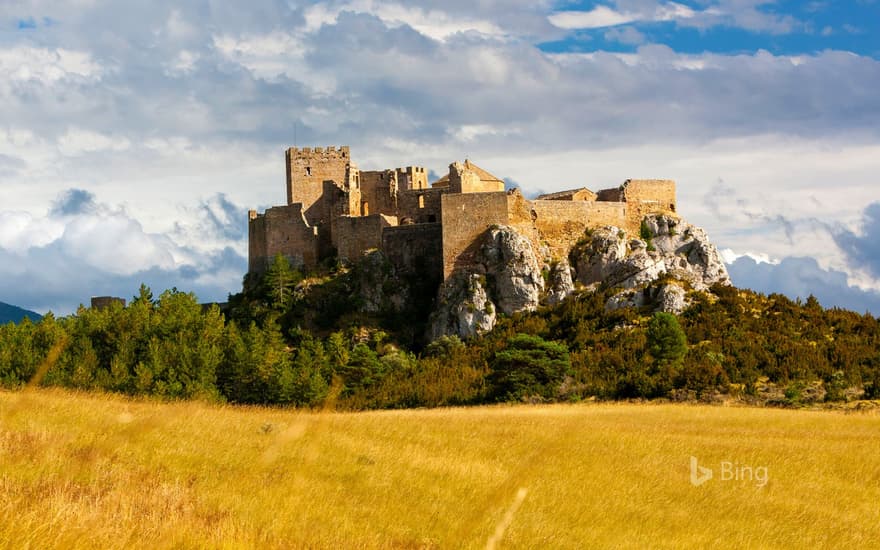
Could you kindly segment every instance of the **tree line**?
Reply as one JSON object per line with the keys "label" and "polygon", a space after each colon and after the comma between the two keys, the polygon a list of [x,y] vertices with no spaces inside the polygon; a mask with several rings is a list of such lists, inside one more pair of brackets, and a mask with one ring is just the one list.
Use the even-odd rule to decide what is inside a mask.
{"label": "tree line", "polygon": [[502,401],[573,401],[594,397],[602,399],[649,398],[736,392],[753,395],[762,380],[782,385],[792,403],[807,384],[820,381],[829,400],[845,399],[855,388],[869,398],[880,398],[880,325],[871,315],[821,307],[812,297],[805,302],[721,286],[694,296],[694,304],[680,316],[629,309],[605,311],[608,291],[576,294],[557,306],[502,318],[490,334],[465,342],[448,336],[426,345],[413,344],[410,322],[390,315],[360,315],[341,271],[303,285],[303,276],[281,259],[261,278],[247,282],[244,293],[233,297],[227,315],[216,305],[201,306],[194,295],[172,289],[155,298],[145,286],[126,308],[118,303],[102,309],[80,307],[75,314],[59,319],[50,314],[37,323],[28,321],[0,326],[0,385],[9,389],[34,384],[179,399],[203,399],[223,402],[356,409],[462,405]]}

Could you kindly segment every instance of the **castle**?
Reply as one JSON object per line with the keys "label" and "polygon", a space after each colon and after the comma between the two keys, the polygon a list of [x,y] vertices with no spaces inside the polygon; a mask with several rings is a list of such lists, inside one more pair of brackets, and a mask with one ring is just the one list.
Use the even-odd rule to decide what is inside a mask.
{"label": "castle", "polygon": [[264,214],[249,211],[249,272],[262,273],[277,254],[285,255],[295,266],[311,267],[334,255],[341,261],[354,261],[369,249],[380,249],[399,271],[440,283],[459,268],[466,267],[477,250],[480,236],[492,225],[510,225],[526,236],[548,261],[564,257],[588,229],[608,225],[619,226],[636,236],[645,214],[676,212],[675,181],[627,179],[620,187],[593,192],[586,188],[563,191],[526,200],[517,189],[505,191],[505,182],[467,160],[450,164],[448,174],[429,185],[426,168],[413,166],[379,171],[360,171],[350,157],[349,147],[290,148],[286,152],[287,205],[269,208]]}

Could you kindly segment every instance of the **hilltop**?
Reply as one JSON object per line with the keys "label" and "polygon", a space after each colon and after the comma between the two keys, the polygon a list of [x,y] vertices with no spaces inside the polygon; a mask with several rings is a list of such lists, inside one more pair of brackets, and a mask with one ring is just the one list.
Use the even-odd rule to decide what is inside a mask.
{"label": "hilltop", "polygon": [[16,323],[21,321],[25,318],[29,319],[33,322],[39,321],[42,317],[40,314],[15,306],[0,302],[0,324],[3,324],[11,322]]}

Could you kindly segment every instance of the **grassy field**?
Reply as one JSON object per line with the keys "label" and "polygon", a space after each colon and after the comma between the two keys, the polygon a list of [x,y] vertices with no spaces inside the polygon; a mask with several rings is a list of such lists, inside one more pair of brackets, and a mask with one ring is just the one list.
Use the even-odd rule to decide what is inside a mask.
{"label": "grassy field", "polygon": [[[880,415],[676,405],[598,404],[401,411],[343,414],[226,407],[193,403],[163,404],[57,391],[0,392],[0,546],[15,548],[137,547],[516,548],[745,548],[867,547],[880,541]],[[691,456],[714,477],[697,487],[691,481]]]}

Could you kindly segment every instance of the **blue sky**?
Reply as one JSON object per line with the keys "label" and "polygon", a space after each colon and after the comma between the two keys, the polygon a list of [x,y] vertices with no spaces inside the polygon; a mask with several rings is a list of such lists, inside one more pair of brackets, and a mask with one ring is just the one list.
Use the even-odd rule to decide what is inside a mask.
{"label": "blue sky", "polygon": [[880,93],[880,2],[800,2],[747,0],[563,2],[513,0],[327,1],[252,0],[246,4],[205,0],[111,2],[104,0],[3,0],[0,7],[0,300],[40,311],[70,312],[92,295],[132,296],[142,281],[159,290],[169,287],[195,291],[202,300],[221,300],[239,288],[246,265],[246,212],[285,201],[283,151],[296,140],[299,146],[351,145],[353,157],[364,170],[420,164],[439,175],[464,156],[531,193],[584,186],[599,190],[638,177],[674,178],[678,183],[679,212],[705,229],[727,258],[736,285],[803,297],[813,291],[823,304],[880,311]]}
{"label": "blue sky", "polygon": [[[603,50],[621,52],[633,52],[643,43],[659,43],[667,45],[678,52],[694,54],[708,52],[723,54],[751,53],[762,49],[777,55],[814,54],[824,50],[841,50],[877,58],[880,53],[880,4],[875,0],[830,1],[739,2],[740,10],[753,9],[746,21],[745,13],[738,18],[732,14],[701,18],[701,13],[724,9],[724,2],[694,1],[668,2],[564,2],[557,4],[557,12],[577,14],[600,26],[572,29],[565,37],[539,44],[542,50],[552,52]],[[664,15],[675,10],[670,8],[663,12],[635,9],[639,6],[682,6],[682,16]],[[614,22],[614,16],[606,10],[618,15],[619,20],[633,19],[625,23],[601,25]]]}

